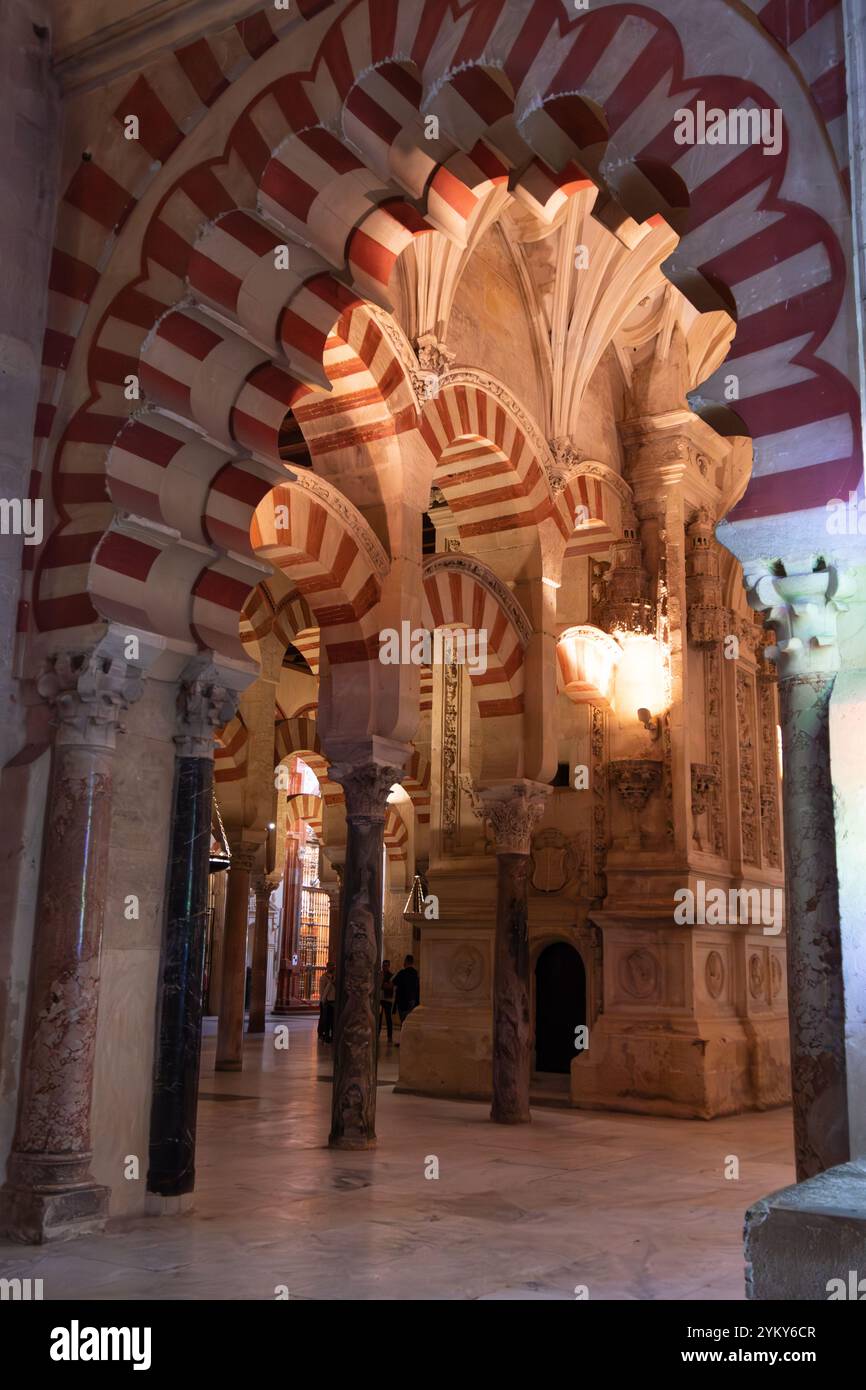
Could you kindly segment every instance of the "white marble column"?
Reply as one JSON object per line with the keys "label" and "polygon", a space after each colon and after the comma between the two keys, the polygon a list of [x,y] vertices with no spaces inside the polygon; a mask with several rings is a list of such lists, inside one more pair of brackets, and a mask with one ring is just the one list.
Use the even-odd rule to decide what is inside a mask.
{"label": "white marble column", "polygon": [[783,790],[791,1059],[797,1177],[800,1181],[849,1160],[850,1150],[846,1060],[846,1023],[833,794],[830,764],[829,705],[840,661],[836,625],[852,586],[833,566],[809,557],[776,561],[770,566],[748,566],[745,575],[750,605],[766,615],[766,623],[777,632],[777,644],[766,653],[778,666],[783,752]]}

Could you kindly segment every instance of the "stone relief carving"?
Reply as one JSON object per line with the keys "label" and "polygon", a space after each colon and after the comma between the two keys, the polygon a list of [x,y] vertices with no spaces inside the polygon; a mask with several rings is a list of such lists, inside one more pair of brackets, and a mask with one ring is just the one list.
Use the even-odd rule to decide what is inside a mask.
{"label": "stone relief carving", "polygon": [[687,525],[686,586],[689,640],[695,645],[703,646],[720,641],[727,630],[727,612],[723,604],[719,573],[720,561],[718,548],[713,536],[715,521],[713,514],[706,507],[699,507]]}
{"label": "stone relief carving", "polygon": [[442,828],[445,844],[452,842],[458,831],[460,799],[459,772],[461,715],[460,698],[461,669],[456,663],[448,663],[443,668],[442,739]]}
{"label": "stone relief carving", "polygon": [[725,981],[725,970],[723,958],[718,951],[713,950],[708,953],[705,964],[705,977],[707,990],[712,998],[717,999],[722,995]]}
{"label": "stone relief carving", "polygon": [[345,763],[331,765],[329,774],[330,779],[343,785],[347,816],[349,820],[384,821],[386,814],[386,800],[392,786],[396,783],[401,783],[406,772],[402,769],[391,765],[372,763],[353,765]]}
{"label": "stone relief carving", "polygon": [[238,706],[238,694],[221,683],[217,670],[212,666],[201,671],[193,679],[181,682],[177,696],[178,732],[174,739],[179,757],[213,757],[214,737],[216,729],[223,727],[234,717]]}
{"label": "stone relief carving", "polygon": [[718,784],[719,776],[717,768],[709,764],[691,763],[691,806],[693,821],[693,839],[697,847],[703,849],[704,845],[699,831],[699,819],[709,812],[712,793]]}
{"label": "stone relief carving", "polygon": [[552,788],[544,784],[520,782],[509,783],[477,792],[468,776],[463,776],[460,783],[470,797],[474,814],[490,827],[494,837],[496,854],[529,855],[534,827],[544,813],[547,797]]}
{"label": "stone relief carving", "polygon": [[609,838],[607,783],[607,721],[605,711],[599,706],[591,705],[590,745],[592,768],[592,896],[602,900],[607,894],[605,869]]}
{"label": "stone relief carving", "polygon": [[618,976],[621,987],[630,997],[642,1000],[648,999],[658,993],[660,973],[658,960],[652,952],[645,948],[639,948],[620,958]]}
{"label": "stone relief carving", "polygon": [[750,995],[756,1000],[765,997],[765,966],[761,955],[754,953],[749,958],[748,974]]}
{"label": "stone relief carving", "polygon": [[782,965],[778,952],[772,952],[770,959],[770,983],[771,997],[774,1001],[781,994],[783,987],[784,979]]}
{"label": "stone relief carving", "polygon": [[775,675],[760,674],[758,678],[761,732],[761,777],[760,800],[763,857],[768,865],[775,868],[782,868],[782,857],[780,839],[780,818],[777,756],[777,723],[774,693],[775,687]]}
{"label": "stone relief carving", "polygon": [[741,669],[737,669],[736,696],[739,744],[740,811],[743,860],[752,864],[760,864],[758,793],[753,728],[753,691],[750,677]]}
{"label": "stone relief carving", "polygon": [[117,731],[122,731],[120,720],[128,705],[141,697],[144,687],[140,671],[116,656],[91,649],[87,651],[62,651],[47,660],[37,680],[37,690],[51,707],[58,727],[58,744],[86,743],[109,749],[115,748]]}
{"label": "stone relief carving", "polygon": [[708,794],[708,833],[709,845],[715,854],[724,857],[727,852],[727,832],[723,786],[723,770],[722,695],[721,664],[723,659],[718,644],[704,650],[705,697],[706,703],[706,739],[709,764],[715,775],[715,781]]}
{"label": "stone relief carving", "polygon": [[530,858],[530,883],[536,891],[548,894],[559,893],[579,876],[585,877],[582,871],[585,859],[584,836],[568,838],[559,829],[549,828],[539,832],[533,836]]}
{"label": "stone relief carving", "polygon": [[467,944],[458,948],[451,958],[448,968],[449,979],[456,989],[466,993],[476,990],[482,982],[484,971],[484,959],[482,954],[475,946]]}

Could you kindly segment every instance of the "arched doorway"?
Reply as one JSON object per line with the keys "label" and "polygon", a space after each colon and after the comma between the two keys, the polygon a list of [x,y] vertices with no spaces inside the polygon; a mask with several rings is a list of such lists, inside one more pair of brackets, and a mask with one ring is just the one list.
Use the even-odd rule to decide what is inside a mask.
{"label": "arched doorway", "polygon": [[586,1023],[586,971],[578,950],[565,941],[557,941],[546,947],[539,955],[535,969],[536,996],[535,1067],[536,1072],[567,1074],[575,1054],[575,1028]]}

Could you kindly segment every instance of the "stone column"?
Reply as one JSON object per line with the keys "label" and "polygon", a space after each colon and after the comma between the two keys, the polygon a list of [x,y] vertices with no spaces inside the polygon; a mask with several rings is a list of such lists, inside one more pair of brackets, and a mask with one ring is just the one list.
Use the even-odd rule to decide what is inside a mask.
{"label": "stone column", "polygon": [[329,776],[343,786],[346,805],[347,839],[341,911],[341,941],[337,980],[331,1146],[344,1149],[368,1149],[376,1146],[375,1124],[378,1017],[382,951],[382,884],[385,808],[389,790],[405,775],[398,767],[371,761],[357,765],[332,766]]}
{"label": "stone column", "polygon": [[487,822],[494,836],[497,859],[497,901],[494,961],[493,1038],[493,1099],[490,1119],[503,1124],[527,1123],[530,1119],[529,1097],[531,1065],[530,978],[528,930],[527,879],[532,834],[545,809],[545,799],[552,789],[546,784],[522,780],[487,788],[473,795],[473,808],[480,819]]}
{"label": "stone column", "polygon": [[37,1244],[100,1228],[107,1217],[109,1189],[96,1184],[89,1170],[92,1156],[90,1121],[112,794],[112,772],[120,714],[143,690],[139,675],[120,658],[92,650],[84,653],[62,653],[52,658],[38,682],[39,693],[53,706],[57,724],[46,824],[18,1102],[17,1126],[0,1205],[0,1225],[12,1238]]}
{"label": "stone column", "polygon": [[216,1071],[241,1071],[243,1066],[243,1032],[246,952],[251,873],[260,848],[259,844],[231,839],[230,848],[232,858],[228,874],[221,994],[215,1067]]}
{"label": "stone column", "polygon": [[203,668],[181,684],[178,697],[178,725],[173,813],[163,941],[161,986],[150,1137],[148,1191],[166,1197],[178,1197],[193,1190],[195,1178],[195,1143],[201,1037],[202,995],[209,894],[209,860],[213,798],[214,731],[233,718],[237,698],[221,681],[213,667]]}
{"label": "stone column", "polygon": [[256,875],[253,881],[256,903],[249,1021],[247,1030],[249,1034],[259,1034],[265,1032],[268,961],[268,944],[271,897],[278,883],[268,876]]}
{"label": "stone column", "polygon": [[286,857],[284,879],[283,915],[276,1003],[273,1011],[275,1015],[285,1015],[290,1012],[292,999],[292,982],[293,976],[292,957],[295,945],[300,896],[299,833],[290,830],[286,837]]}
{"label": "stone column", "polygon": [[850,1158],[846,1071],[845,1019],[834,810],[830,770],[829,703],[840,661],[836,637],[837,612],[844,611],[851,588],[834,567],[810,560],[776,561],[772,567],[746,567],[749,604],[766,614],[766,623],[777,632],[777,644],[766,653],[778,666],[783,750],[783,798],[787,923],[789,1008],[796,1167],[800,1182]]}

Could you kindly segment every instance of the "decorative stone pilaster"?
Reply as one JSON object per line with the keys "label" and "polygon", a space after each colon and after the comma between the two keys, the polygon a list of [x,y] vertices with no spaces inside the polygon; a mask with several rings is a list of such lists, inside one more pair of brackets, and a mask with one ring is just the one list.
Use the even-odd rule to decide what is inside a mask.
{"label": "decorative stone pilaster", "polygon": [[227,896],[223,948],[222,982],[215,1067],[217,1071],[241,1071],[243,1066],[243,1032],[246,952],[251,873],[261,848],[259,843],[232,837],[230,841],[231,862],[228,872]]}
{"label": "decorative stone pilaster", "polygon": [[107,880],[114,752],[121,714],[144,691],[140,673],[121,659],[99,650],[58,654],[46,664],[37,688],[53,709],[57,727],[50,784],[19,1093],[16,1131],[0,1205],[0,1224],[9,1237],[39,1244],[100,1228],[107,1215],[109,1189],[96,1184],[89,1170],[92,1156],[90,1125],[104,909]]}
{"label": "decorative stone pilaster", "polygon": [[835,622],[854,586],[831,565],[809,559],[746,569],[749,604],[765,614],[765,623],[776,631],[776,645],[765,652],[778,666],[783,750],[783,804],[786,886],[790,1032],[796,1163],[800,1181],[849,1159],[848,1101],[846,1091],[845,1022],[833,798],[830,770],[829,704],[839,660]]}
{"label": "decorative stone pilaster", "polygon": [[209,863],[213,801],[214,733],[236,713],[237,697],[213,666],[203,666],[181,682],[178,694],[174,797],[161,969],[161,984],[151,1123],[148,1191],[164,1197],[179,1197],[193,1190],[195,1178],[195,1144],[201,1036],[202,994],[208,911]]}
{"label": "decorative stone pilaster", "polygon": [[551,788],[545,784],[519,780],[475,792],[467,778],[466,785],[476,815],[491,827],[497,855],[497,906],[494,963],[493,1036],[493,1099],[490,1119],[505,1125],[530,1121],[529,1093],[531,1066],[530,985],[527,897],[529,859],[533,832],[543,813]]}
{"label": "decorative stone pilaster", "polygon": [[343,786],[346,808],[347,838],[341,909],[341,941],[338,967],[334,1041],[334,1074],[330,1146],[343,1149],[365,1149],[375,1147],[377,1037],[383,930],[382,909],[384,828],[387,797],[393,785],[401,781],[405,773],[396,766],[370,761],[356,765],[340,764],[331,767],[330,778]]}
{"label": "decorative stone pilaster", "polygon": [[697,849],[703,849],[703,844],[699,829],[699,821],[708,811],[712,794],[719,784],[719,773],[717,768],[709,764],[691,763],[691,806],[693,826],[693,839]]}

